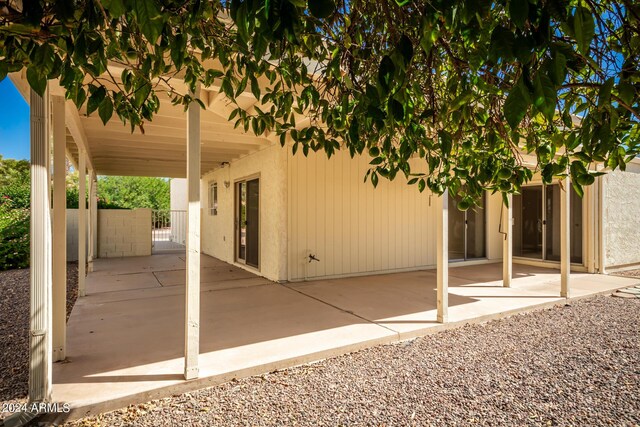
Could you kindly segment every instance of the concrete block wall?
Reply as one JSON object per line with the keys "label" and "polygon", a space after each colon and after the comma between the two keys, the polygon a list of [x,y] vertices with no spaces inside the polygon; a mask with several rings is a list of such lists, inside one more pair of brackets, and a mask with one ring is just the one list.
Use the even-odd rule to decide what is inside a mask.
{"label": "concrete block wall", "polygon": [[152,228],[151,209],[118,210],[106,209],[102,209],[98,211],[98,258],[106,258],[136,256],[146,256],[151,255],[152,239]]}

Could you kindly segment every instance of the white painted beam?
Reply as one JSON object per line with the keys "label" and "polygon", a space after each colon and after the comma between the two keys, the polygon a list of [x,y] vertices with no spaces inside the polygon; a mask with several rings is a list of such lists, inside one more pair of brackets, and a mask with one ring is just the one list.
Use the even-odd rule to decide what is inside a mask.
{"label": "white painted beam", "polygon": [[[197,378],[199,374],[198,360],[199,354],[200,287],[200,140],[200,107],[198,103],[193,102],[188,106],[187,117],[187,176],[188,210],[186,248],[186,278],[185,301],[185,346],[184,355],[185,359],[184,376],[186,380]],[[194,95],[198,97],[199,87]]]}
{"label": "white painted beam", "polygon": [[445,190],[442,196],[437,197],[436,209],[437,245],[437,320],[440,323],[448,323],[448,227],[448,190]]}
{"label": "white painted beam", "polygon": [[513,208],[513,199],[511,194],[507,194],[508,206],[503,206],[503,214],[502,223],[504,228],[503,233],[504,233],[503,248],[503,287],[510,287],[511,285],[513,273]]}
{"label": "white painted beam", "polygon": [[563,185],[564,189],[561,189],[560,196],[561,212],[560,216],[561,224],[561,251],[560,255],[561,269],[561,297],[570,298],[570,266],[571,262],[570,251],[571,246],[570,243],[571,218],[570,213],[570,188],[571,184],[568,177],[563,180]]}
{"label": "white painted beam", "polygon": [[89,144],[78,110],[71,100],[67,100],[65,106],[66,120],[66,124],[69,131],[79,148],[82,148],[86,154],[87,158],[87,164],[88,168],[94,170],[92,155]]}
{"label": "white painted beam", "polygon": [[78,217],[78,290],[79,296],[86,296],[86,250],[87,246],[86,235],[87,220],[86,215],[86,156],[83,150],[79,150],[78,173],[79,178]]}
{"label": "white painted beam", "polygon": [[52,239],[53,243],[52,260],[53,277],[52,292],[52,318],[53,362],[65,360],[66,348],[66,222],[66,137],[65,114],[65,98],[60,96],[51,96],[53,135],[53,228]]}
{"label": "white painted beam", "polygon": [[29,350],[29,402],[46,402],[51,400],[52,378],[52,346],[51,327],[52,319],[51,300],[52,276],[51,253],[51,235],[49,161],[48,124],[49,113],[48,90],[43,98],[31,90],[30,94],[31,150],[31,201],[30,240],[30,321]]}

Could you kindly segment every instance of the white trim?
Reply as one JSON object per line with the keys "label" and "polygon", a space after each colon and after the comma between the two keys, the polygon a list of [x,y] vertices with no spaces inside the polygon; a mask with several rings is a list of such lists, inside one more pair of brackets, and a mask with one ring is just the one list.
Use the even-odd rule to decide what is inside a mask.
{"label": "white trim", "polygon": [[[539,267],[548,268],[560,269],[560,261],[544,260],[536,259],[517,256],[513,256],[513,262],[517,264],[535,266]],[[571,263],[571,270],[578,272],[587,272],[587,268],[583,265],[578,263]]]}

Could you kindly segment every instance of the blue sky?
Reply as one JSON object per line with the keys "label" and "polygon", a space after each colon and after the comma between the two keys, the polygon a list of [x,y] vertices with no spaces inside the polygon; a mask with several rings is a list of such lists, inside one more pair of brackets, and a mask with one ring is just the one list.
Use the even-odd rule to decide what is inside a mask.
{"label": "blue sky", "polygon": [[3,80],[0,83],[0,155],[5,158],[24,159],[29,159],[30,153],[30,144],[29,107],[8,77]]}

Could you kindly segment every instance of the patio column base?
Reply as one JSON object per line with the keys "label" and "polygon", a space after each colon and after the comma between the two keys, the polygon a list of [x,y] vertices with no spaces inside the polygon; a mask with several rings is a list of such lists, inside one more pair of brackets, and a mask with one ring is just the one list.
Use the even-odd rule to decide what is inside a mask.
{"label": "patio column base", "polygon": [[199,377],[199,368],[197,367],[193,367],[189,368],[185,368],[184,374],[185,380],[189,380],[196,379]]}

